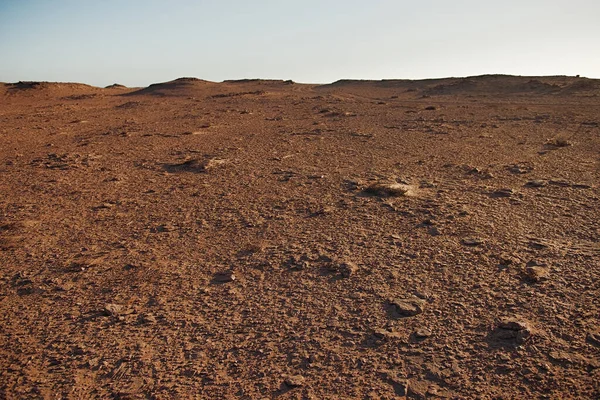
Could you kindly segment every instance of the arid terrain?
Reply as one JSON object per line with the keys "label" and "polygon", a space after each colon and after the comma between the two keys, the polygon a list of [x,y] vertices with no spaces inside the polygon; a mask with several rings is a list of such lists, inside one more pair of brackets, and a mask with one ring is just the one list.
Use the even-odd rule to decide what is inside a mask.
{"label": "arid terrain", "polygon": [[215,82],[184,78],[139,89],[115,85],[103,88],[71,83],[22,82],[0,85],[0,394],[2,399],[475,399],[599,399],[600,393],[600,80],[573,77],[489,76],[432,80],[341,81],[325,85],[298,84],[291,81],[257,80]]}

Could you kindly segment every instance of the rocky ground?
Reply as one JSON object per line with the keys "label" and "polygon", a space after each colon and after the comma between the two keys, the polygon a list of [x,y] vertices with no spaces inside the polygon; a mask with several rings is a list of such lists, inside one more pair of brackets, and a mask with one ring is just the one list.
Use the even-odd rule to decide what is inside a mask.
{"label": "rocky ground", "polygon": [[78,399],[83,398],[154,399],[186,398],[269,399],[600,398],[600,188],[600,81],[582,78],[485,76],[472,78],[417,81],[341,81],[328,85],[307,85],[284,81],[247,80],[216,83],[187,78],[135,90],[117,85],[102,89],[79,84],[35,83],[0,84],[0,398]]}

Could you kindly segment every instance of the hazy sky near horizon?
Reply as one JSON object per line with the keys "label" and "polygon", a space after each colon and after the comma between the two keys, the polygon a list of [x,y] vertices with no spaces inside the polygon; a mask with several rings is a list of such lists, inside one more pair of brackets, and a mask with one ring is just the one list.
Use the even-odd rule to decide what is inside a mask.
{"label": "hazy sky near horizon", "polygon": [[426,2],[395,0],[305,0],[301,1],[269,0],[195,0],[102,0],[0,0],[0,83],[24,80],[81,82],[99,86],[117,83],[133,86],[144,86],[185,76],[191,76],[214,81],[247,78],[292,79],[299,82],[323,83],[345,78],[356,79],[428,78],[488,74],[542,75],[577,75],[600,78],[600,0],[524,0],[516,1],[430,0]]}

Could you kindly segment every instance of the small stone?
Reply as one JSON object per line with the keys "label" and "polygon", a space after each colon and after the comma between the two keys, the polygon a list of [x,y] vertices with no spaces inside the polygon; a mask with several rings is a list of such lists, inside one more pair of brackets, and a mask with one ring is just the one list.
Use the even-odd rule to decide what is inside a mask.
{"label": "small stone", "polygon": [[156,317],[153,314],[147,313],[140,315],[140,321],[141,323],[150,324],[155,324],[157,320],[156,321]]}
{"label": "small stone", "polygon": [[406,299],[396,299],[390,300],[390,304],[392,313],[396,316],[403,317],[411,317],[422,313],[426,303],[426,301],[417,297],[413,297]]}
{"label": "small stone", "polygon": [[514,189],[508,188],[503,188],[495,191],[491,193],[491,197],[501,198],[505,198],[512,197],[515,193]]}
{"label": "small stone", "polygon": [[432,333],[429,329],[425,328],[419,328],[414,332],[414,336],[417,338],[422,339],[430,337],[432,334]]}
{"label": "small stone", "polygon": [[508,318],[503,320],[499,323],[495,333],[497,338],[503,340],[508,340],[513,341],[517,344],[522,344],[526,342],[532,335],[533,331],[529,323],[523,320],[512,318]]}
{"label": "small stone", "polygon": [[481,239],[473,237],[469,238],[465,238],[461,241],[463,245],[470,246],[477,246],[482,244],[483,242]]}
{"label": "small stone", "polygon": [[171,231],[175,230],[175,226],[174,225],[170,223],[166,223],[158,226],[154,229],[154,232],[159,233],[171,232]]}
{"label": "small stone", "polygon": [[236,277],[233,271],[229,270],[230,271],[225,271],[214,274],[213,281],[217,283],[226,283],[234,281]]}
{"label": "small stone", "polygon": [[516,164],[509,166],[508,169],[511,173],[516,174],[525,174],[532,171],[533,167],[527,165],[521,164]]}
{"label": "small stone", "polygon": [[434,226],[433,226],[428,229],[428,233],[432,236],[437,236],[441,235],[441,233],[438,227]]}
{"label": "small stone", "polygon": [[501,321],[498,326],[502,329],[512,330],[513,331],[524,330],[529,329],[529,326],[527,322],[510,318],[508,318]]}
{"label": "small stone", "polygon": [[424,400],[428,399],[428,394],[429,386],[428,382],[422,381],[413,380],[409,380],[407,390],[407,397],[411,399]]}
{"label": "small stone", "polygon": [[104,313],[109,316],[116,316],[122,313],[123,311],[123,306],[117,304],[111,303],[104,305]]}
{"label": "small stone", "polygon": [[561,187],[568,187],[572,185],[571,182],[568,181],[563,179],[557,178],[555,179],[550,179],[548,182],[548,184]]}
{"label": "small stone", "polygon": [[359,267],[354,263],[349,261],[340,264],[339,269],[339,270],[341,274],[344,278],[348,278],[353,275],[354,275],[359,271]]}
{"label": "small stone", "polygon": [[575,183],[571,184],[572,189],[573,188],[580,189],[591,189],[592,187],[593,186],[588,184],[582,183]]}
{"label": "small stone", "polygon": [[560,137],[556,137],[547,140],[546,145],[553,147],[557,147],[559,148],[572,146],[572,142],[571,142],[565,138]]}
{"label": "small stone", "polygon": [[545,180],[529,180],[525,185],[526,187],[535,188],[544,187],[548,185],[548,182]]}
{"label": "small stone", "polygon": [[586,339],[586,340],[588,343],[597,347],[600,347],[600,331],[590,331],[592,332],[588,332]]}
{"label": "small stone", "polygon": [[299,375],[294,375],[286,378],[284,382],[287,386],[292,388],[296,387],[300,387],[304,385],[305,383],[305,379],[303,376]]}
{"label": "small stone", "polygon": [[407,185],[396,183],[374,183],[367,187],[364,191],[366,193],[382,197],[398,197],[407,195],[409,193],[410,187]]}
{"label": "small stone", "polygon": [[550,279],[549,278],[549,268],[542,266],[528,266],[525,270],[525,275],[526,279],[532,282],[536,283]]}
{"label": "small stone", "polygon": [[520,260],[517,257],[507,253],[503,253],[498,256],[498,258],[500,265],[507,266],[513,265],[519,263]]}

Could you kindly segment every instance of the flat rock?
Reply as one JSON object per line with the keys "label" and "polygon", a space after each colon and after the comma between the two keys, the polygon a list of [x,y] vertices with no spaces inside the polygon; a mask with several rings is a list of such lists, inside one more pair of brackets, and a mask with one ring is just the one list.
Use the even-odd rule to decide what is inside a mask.
{"label": "flat rock", "polygon": [[431,330],[430,330],[426,328],[419,328],[414,332],[414,336],[419,339],[422,339],[430,337],[432,334]]}
{"label": "flat rock", "polygon": [[375,183],[370,185],[366,188],[364,190],[365,193],[382,197],[399,197],[408,195],[410,191],[410,186],[408,185],[397,183]]}
{"label": "flat rock", "polygon": [[306,380],[305,379],[302,375],[293,375],[287,377],[284,382],[287,386],[292,388],[296,387],[300,387],[304,385]]}
{"label": "flat rock", "polygon": [[404,317],[411,317],[422,313],[426,304],[426,301],[417,297],[411,297],[404,299],[393,299],[389,301],[390,307],[390,311],[396,316],[401,318]]}
{"label": "flat rock", "polygon": [[491,197],[498,198],[505,198],[512,197],[516,193],[513,189],[509,188],[503,188],[493,191],[490,195]]}
{"label": "flat rock", "polygon": [[521,319],[513,318],[506,318],[501,320],[496,329],[495,334],[496,338],[506,341],[511,341],[517,344],[524,344],[533,334],[533,330],[529,322]]}
{"label": "flat rock", "polygon": [[473,237],[469,237],[471,238],[463,238],[461,241],[462,244],[468,246],[477,246],[482,244],[483,242],[483,240],[479,238]]}
{"label": "flat rock", "polygon": [[539,179],[535,179],[537,180],[531,180],[525,183],[524,187],[537,188],[544,187],[548,185],[548,181]]}

